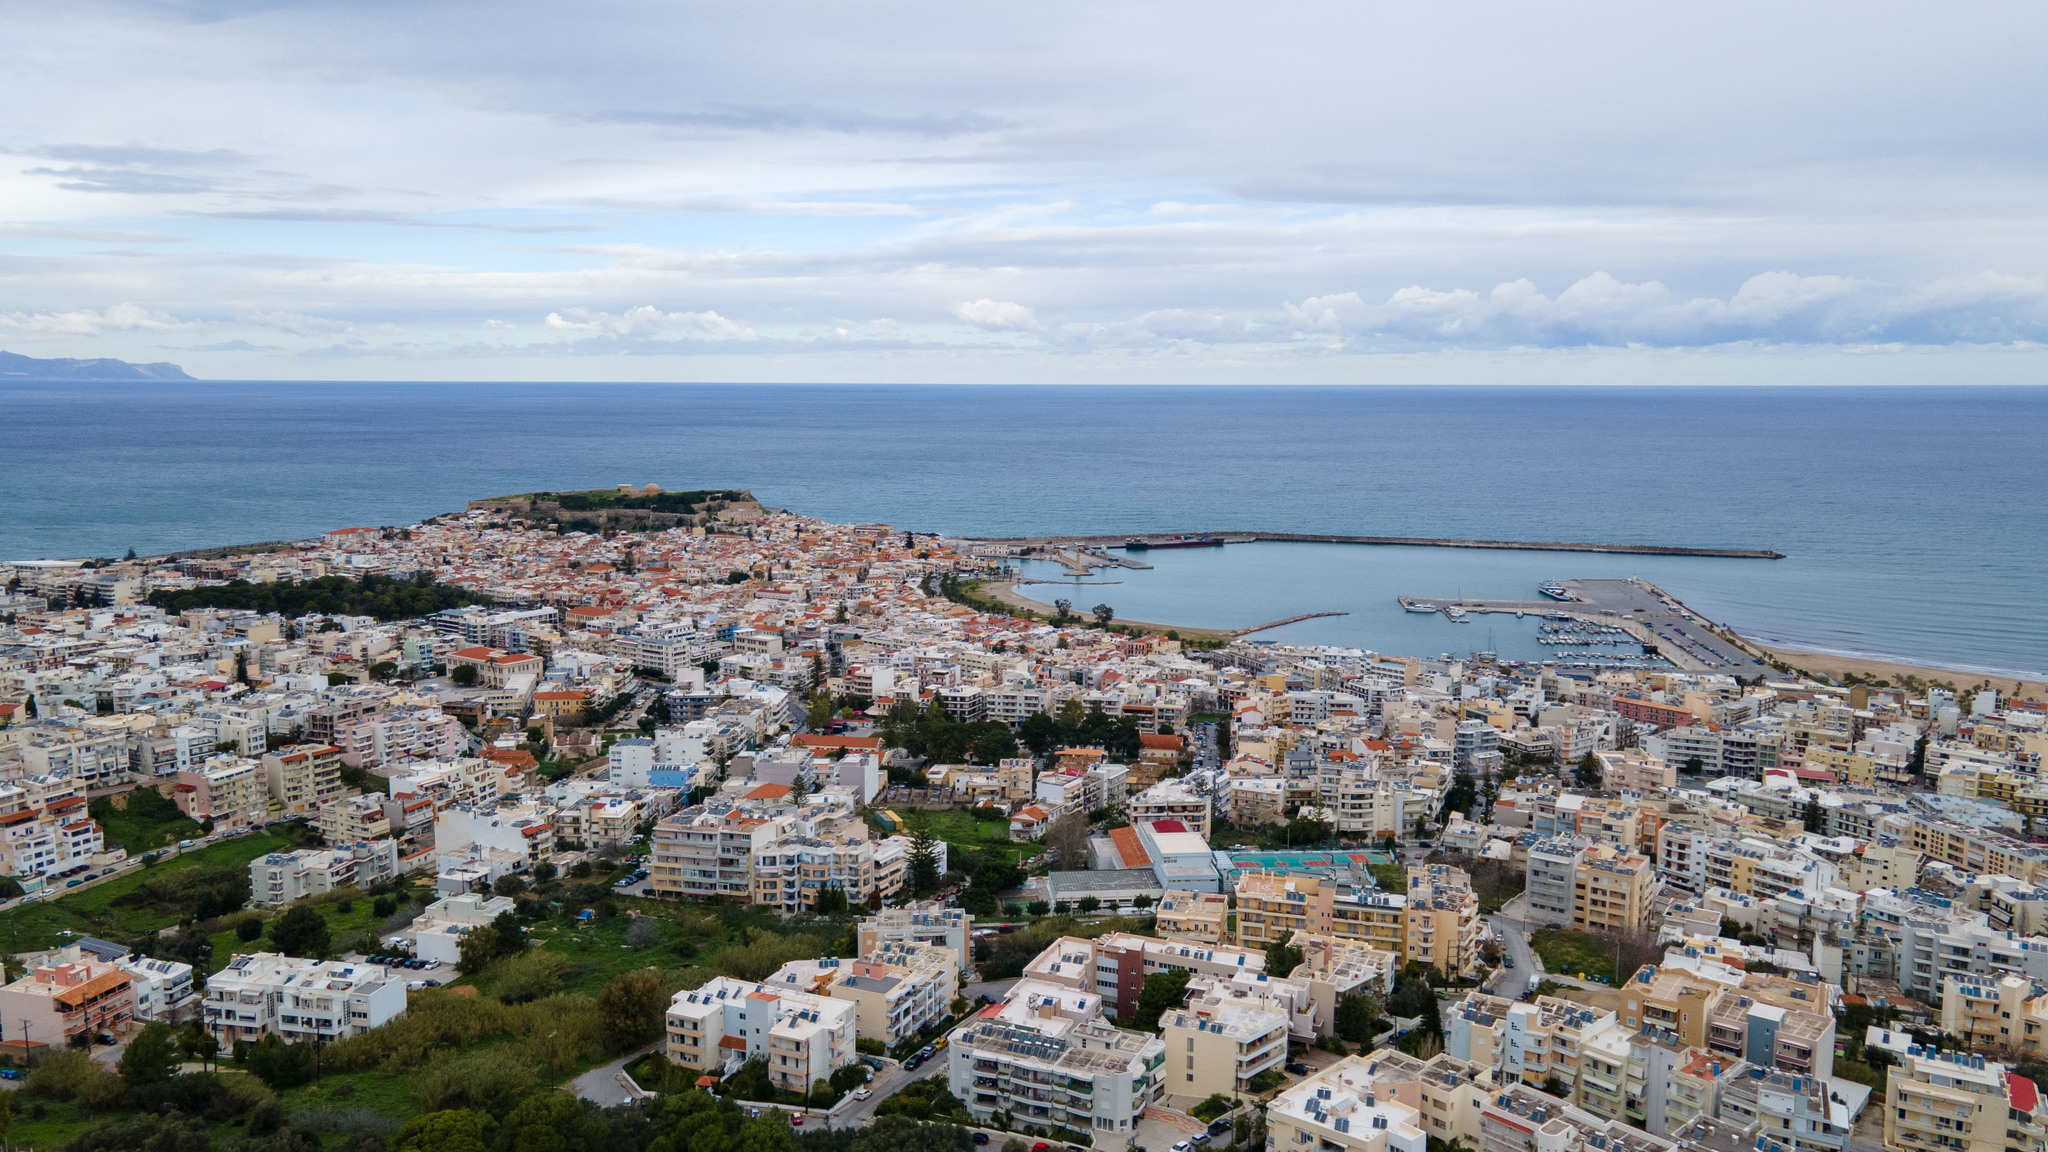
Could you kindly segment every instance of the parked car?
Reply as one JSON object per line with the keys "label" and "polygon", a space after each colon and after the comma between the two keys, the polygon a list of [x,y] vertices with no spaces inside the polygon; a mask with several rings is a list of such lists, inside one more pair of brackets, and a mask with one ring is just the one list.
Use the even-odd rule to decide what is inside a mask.
{"label": "parked car", "polygon": [[1189,1139],[1189,1143],[1198,1148],[1207,1145],[1210,1141],[1210,1135],[1206,1132],[1193,1135]]}
{"label": "parked car", "polygon": [[1213,1121],[1208,1126],[1208,1132],[1213,1135],[1228,1131],[1232,1128],[1234,1121],[1226,1115]]}
{"label": "parked car", "polygon": [[972,1134],[972,1140],[974,1144],[981,1145],[989,1143],[990,1139],[988,1133],[976,1130]]}
{"label": "parked car", "polygon": [[1030,1152],[1050,1152],[1050,1146],[1045,1142],[1041,1141],[1033,1144]]}
{"label": "parked car", "polygon": [[1509,969],[1513,969],[1515,966],[1515,962],[1513,956],[1506,956],[1503,961],[1504,966]]}
{"label": "parked car", "polygon": [[1172,1145],[1172,1152],[1193,1152],[1194,1146],[1191,1141],[1183,1140]]}
{"label": "parked car", "polygon": [[77,879],[67,881],[66,887],[77,887],[83,882]]}
{"label": "parked car", "polygon": [[793,1112],[789,1114],[789,1122],[794,1127],[801,1127],[804,1121],[803,1115]]}
{"label": "parked car", "polygon": [[[1307,1065],[1297,1062],[1285,1064],[1285,1070],[1288,1074],[1295,1075],[1309,1075],[1310,1069]],[[1212,1125],[1212,1131],[1216,1129]]]}
{"label": "parked car", "polygon": [[866,1100],[872,1095],[871,1090],[864,1086],[854,1088],[851,1095],[857,1100]]}

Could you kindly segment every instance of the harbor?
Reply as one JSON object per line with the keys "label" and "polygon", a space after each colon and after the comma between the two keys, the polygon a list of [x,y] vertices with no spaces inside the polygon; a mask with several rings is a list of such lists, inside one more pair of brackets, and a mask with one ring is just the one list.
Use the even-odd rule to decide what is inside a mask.
{"label": "harbor", "polygon": [[[1764,675],[1768,669],[1755,657],[1720,635],[1716,625],[1646,580],[1632,578],[1547,581],[1538,586],[1545,598],[1528,600],[1478,599],[1411,596],[1396,597],[1402,608],[1411,613],[1438,612],[1454,622],[1469,622],[1474,614],[1504,614],[1539,618],[1538,641],[1553,648],[1558,662],[1587,666],[1650,666],[1667,664],[1682,670],[1723,673],[1748,679]],[[1617,650],[1630,645],[1638,646],[1635,652]]]}
{"label": "harbor", "polygon": [[1263,542],[1286,542],[1399,547],[1430,547],[1509,551],[1546,551],[1655,556],[1675,556],[1778,560],[1786,557],[1776,550],[1594,542],[1520,541],[1329,534],[1242,530],[1181,533],[1041,536],[1037,537],[962,537],[972,544],[1043,549],[1093,549],[1114,548],[1142,551],[1154,549],[1208,547]]}

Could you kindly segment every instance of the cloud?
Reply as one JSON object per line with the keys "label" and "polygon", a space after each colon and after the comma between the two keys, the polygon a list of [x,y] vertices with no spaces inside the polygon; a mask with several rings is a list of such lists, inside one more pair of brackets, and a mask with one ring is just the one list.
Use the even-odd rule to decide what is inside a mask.
{"label": "cloud", "polygon": [[549,329],[599,332],[612,337],[641,339],[666,337],[689,339],[752,341],[759,337],[751,327],[724,317],[715,311],[689,312],[664,312],[650,305],[641,305],[617,314],[573,308],[547,314],[542,324]]}
{"label": "cloud", "polygon": [[67,336],[96,336],[108,332],[150,329],[168,329],[182,326],[174,317],[129,303],[120,303],[99,311],[86,309],[57,313],[32,313],[18,312],[0,313],[0,328],[28,334]]}
{"label": "cloud", "polygon": [[353,326],[346,322],[323,317],[278,310],[241,313],[236,319],[244,323],[274,329],[288,334],[304,336],[333,334],[349,331]]}
{"label": "cloud", "polygon": [[182,242],[186,237],[158,233],[79,227],[14,224],[0,224],[0,236],[10,236],[81,241],[85,242],[158,244]]}
{"label": "cloud", "polygon": [[983,298],[978,300],[957,304],[952,310],[953,315],[968,323],[991,330],[1038,331],[1044,328],[1031,308],[1020,304]]}
{"label": "cloud", "polygon": [[218,343],[184,346],[165,346],[168,350],[181,351],[226,352],[265,352],[286,351],[282,346],[270,345],[257,345],[245,340],[238,339]]}
{"label": "cloud", "polygon": [[[1309,298],[1283,306],[1294,331],[1305,337],[1337,337],[1363,347],[1450,347],[1705,346],[1745,341],[1794,344],[1921,343],[2032,340],[2048,337],[2048,280],[1992,274],[1922,286],[1899,286],[1834,274],[1806,276],[1783,270],[1749,276],[1728,298],[1679,296],[1657,281],[1628,283],[1602,271],[1585,276],[1551,297],[1526,278],[1502,283],[1483,294],[1469,289],[1403,288],[1374,305],[1354,291]],[[1975,306],[1994,301],[2003,306],[1995,323],[1972,313]]]}

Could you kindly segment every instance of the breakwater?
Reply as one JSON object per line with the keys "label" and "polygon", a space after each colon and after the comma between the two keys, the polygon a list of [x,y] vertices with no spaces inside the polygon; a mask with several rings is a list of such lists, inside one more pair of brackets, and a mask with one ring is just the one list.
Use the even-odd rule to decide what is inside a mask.
{"label": "breakwater", "polygon": [[1774,550],[1580,542],[1552,542],[1351,535],[1258,531],[1209,531],[1205,532],[1042,536],[1038,537],[963,537],[973,542],[1050,548],[1069,547],[1113,547],[1133,539],[1164,539],[1183,536],[1220,538],[1225,543],[1290,542],[1459,548],[1519,551],[1543,551],[1778,560],[1786,555]]}

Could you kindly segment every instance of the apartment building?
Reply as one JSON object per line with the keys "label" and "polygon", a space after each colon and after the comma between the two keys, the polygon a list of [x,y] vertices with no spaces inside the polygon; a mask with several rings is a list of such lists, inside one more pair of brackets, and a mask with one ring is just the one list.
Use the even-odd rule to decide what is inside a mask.
{"label": "apartment building", "polygon": [[1573,928],[1583,931],[1615,933],[1637,931],[1647,924],[1656,887],[1656,872],[1652,858],[1634,851],[1621,851],[1605,845],[1596,845],[1586,850],[1579,862],[1574,879]]}
{"label": "apartment building", "polygon": [[856,1003],[784,987],[778,987],[720,976],[698,988],[677,993],[666,1012],[669,1060],[714,1075],[728,1075],[750,1060],[764,1060],[773,1084],[785,1090],[801,1092],[855,1060]]}
{"label": "apartment building", "polygon": [[1153,974],[1183,969],[1194,975],[1230,977],[1240,972],[1264,975],[1265,954],[1261,950],[1170,938],[1148,937],[1118,932],[1094,938],[1063,937],[1049,945],[1024,968],[1024,978],[1095,994],[1102,998],[1102,1011],[1122,1021],[1132,1021],[1144,981]]}
{"label": "apartment building", "polygon": [[307,897],[350,885],[366,888],[393,879],[399,872],[397,845],[390,839],[339,844],[329,849],[303,849],[285,853],[271,853],[250,862],[251,902],[261,906],[282,907]]}
{"label": "apartment building", "polygon": [[924,901],[884,910],[862,918],[857,927],[857,951],[864,956],[888,945],[915,943],[947,948],[953,951],[959,969],[964,971],[972,968],[971,940],[973,929],[973,917],[962,909],[947,906],[937,901]]}
{"label": "apartment building", "polygon": [[1909,1046],[1886,1078],[1883,1138],[1887,1149],[1940,1149],[1955,1152],[2036,1152],[2042,1145],[2047,1119],[2035,1084],[2010,1074],[2005,1066],[1978,1056],[1959,1053],[1936,1053],[1915,1045]]}
{"label": "apartment building", "polygon": [[753,860],[794,827],[792,816],[767,817],[740,810],[719,811],[693,808],[658,822],[651,836],[650,881],[658,895],[675,898],[719,898],[751,903],[755,892]]}
{"label": "apartment building", "polygon": [[880,1040],[891,1051],[948,1017],[952,1000],[958,995],[960,969],[950,948],[922,943],[887,943],[857,959],[824,958],[789,962],[763,982],[771,988],[798,990],[854,1003],[856,1038]]}
{"label": "apartment building", "polygon": [[2006,875],[2030,882],[2041,881],[2048,870],[2048,850],[2002,833],[1936,817],[1915,815],[1909,827],[1908,836],[1913,849],[1924,857],[1977,873]]}
{"label": "apartment building", "polygon": [[1147,1107],[1162,1095],[1167,1052],[1164,1040],[1152,1034],[1121,1030],[1103,1018],[1100,996],[1027,978],[1015,983],[1001,1005],[989,1005],[948,1037],[948,1085],[979,1125],[988,1126],[1000,1111],[1019,1124],[1091,1133],[1103,1144],[1127,1141]]}
{"label": "apartment building", "polygon": [[1372,1057],[1354,1055],[1315,1073],[1275,1096],[1266,1107],[1268,1147],[1287,1152],[1426,1152],[1428,1136],[1420,1109],[1399,1099],[1397,1092],[1381,1089],[1372,1073]]}
{"label": "apartment building", "polygon": [[495,897],[473,892],[465,892],[446,896],[430,904],[406,929],[418,958],[444,964],[454,964],[460,961],[460,938],[477,927],[492,923],[498,916],[512,913],[516,905],[510,897]]}
{"label": "apartment building", "polygon": [[407,1006],[404,980],[382,965],[296,958],[273,953],[237,955],[224,969],[210,977],[201,1005],[201,1023],[225,1048],[237,1041],[251,1042],[273,1033],[290,1043],[324,1043],[355,1036],[403,1015]]}
{"label": "apartment building", "polygon": [[454,759],[423,761],[407,765],[399,774],[388,777],[390,796],[404,800],[423,799],[432,801],[437,811],[455,804],[490,804],[519,788],[524,776],[519,770],[486,759],[463,757]]}
{"label": "apartment building", "polygon": [[1165,891],[1156,907],[1156,930],[1160,935],[1205,942],[1211,944],[1221,943],[1226,932],[1229,898],[1221,893],[1207,892],[1199,893],[1170,889]]}
{"label": "apartment building", "polygon": [[1578,1152],[1589,1147],[1604,1152],[1677,1152],[1677,1142],[1634,1128],[1619,1120],[1608,1120],[1523,1085],[1504,1086],[1482,1106],[1480,1152]]}
{"label": "apartment building", "polygon": [[269,813],[269,794],[263,766],[258,760],[220,755],[194,770],[181,770],[176,777],[174,799],[181,811],[193,820],[212,820],[217,828],[230,830],[263,823]]}
{"label": "apartment building", "polygon": [[380,796],[358,795],[333,798],[322,804],[315,814],[314,825],[328,843],[381,839],[392,835],[391,819],[387,812],[385,798]]}
{"label": "apartment building", "polygon": [[133,1019],[143,1022],[177,1022],[195,1002],[192,965],[181,962],[136,956],[124,956],[112,961],[130,976],[134,1000]]}
{"label": "apartment building", "polygon": [[[1407,900],[1403,895],[1303,876],[1253,872],[1241,878],[1237,885],[1239,942],[1248,947],[1265,948],[1289,933],[1322,935],[1356,941],[1401,957],[1403,962],[1411,958],[1428,962],[1428,957],[1408,955]],[[1436,908],[1430,908],[1432,954],[1442,948],[1434,934]],[[1425,935],[1418,930],[1418,941]]]}
{"label": "apartment building", "polygon": [[1173,1094],[1201,1098],[1218,1093],[1228,1096],[1251,1093],[1251,1079],[1285,1063],[1290,1033],[1289,1017],[1253,1002],[1211,997],[1205,1002],[1163,1012],[1159,1020],[1168,1060],[1164,1076]]}
{"label": "apartment building", "polygon": [[21,807],[0,815],[0,874],[19,878],[38,877],[57,877],[89,867],[94,857],[103,851],[103,831],[87,814],[84,798],[75,798],[44,809]]}
{"label": "apartment building", "polygon": [[1723,1078],[1715,1107],[1719,1118],[1744,1125],[1755,1124],[1781,1152],[1842,1152],[1850,1146],[1851,1131],[1846,1111],[1826,1079],[1743,1065],[1740,1072]]}
{"label": "apartment building", "polygon": [[436,761],[458,759],[468,744],[468,736],[459,720],[434,708],[405,708],[372,714],[336,725],[332,744],[339,748],[342,762],[352,767],[374,770],[398,765],[408,761]]}
{"label": "apartment building", "polygon": [[1314,1006],[1314,1030],[1319,1037],[1333,1032],[1336,1002],[1346,994],[1368,994],[1382,999],[1391,994],[1396,971],[1402,966],[1398,954],[1355,940],[1312,934],[1294,937],[1290,944],[1303,950],[1303,961],[1288,978],[1306,983]]}
{"label": "apartment building", "polygon": [[1539,837],[1528,843],[1524,898],[1530,924],[1551,927],[1568,927],[1574,922],[1577,899],[1577,871],[1586,847],[1571,840],[1557,837]]}
{"label": "apartment building", "polygon": [[264,753],[261,760],[269,798],[286,814],[303,815],[340,796],[344,787],[339,774],[343,762],[341,749],[332,745],[299,744]]}
{"label": "apartment building", "polygon": [[1450,975],[1463,974],[1477,967],[1486,930],[1468,874],[1452,865],[1408,865],[1403,910],[1403,957]]}
{"label": "apartment building", "polygon": [[1156,783],[1130,799],[1127,808],[1127,815],[1133,824],[1162,820],[1176,820],[1207,841],[1211,831],[1211,803],[1208,796],[1197,793],[1179,778],[1170,778]]}
{"label": "apartment building", "polygon": [[136,1005],[132,977],[116,963],[81,956],[73,961],[38,966],[0,988],[0,1016],[14,1025],[15,1037],[56,1049],[64,1047],[74,1036],[104,1032],[125,1035],[133,1026]]}

